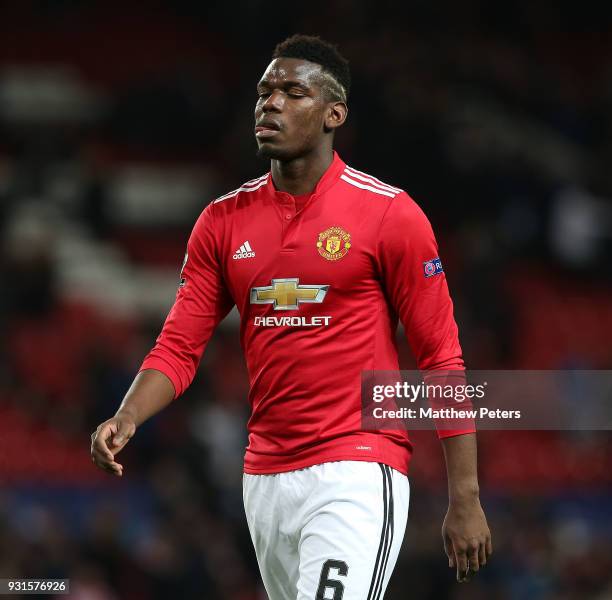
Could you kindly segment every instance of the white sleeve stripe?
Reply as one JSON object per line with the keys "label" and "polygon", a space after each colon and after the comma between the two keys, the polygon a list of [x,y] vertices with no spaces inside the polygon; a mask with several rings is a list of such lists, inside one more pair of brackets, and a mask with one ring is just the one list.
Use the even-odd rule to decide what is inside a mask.
{"label": "white sleeve stripe", "polygon": [[350,184],[361,189],[364,189],[375,193],[393,198],[397,195],[391,192],[386,191],[369,185],[363,184],[351,179],[344,174],[340,176],[341,179]]}
{"label": "white sleeve stripe", "polygon": [[268,175],[266,172],[266,174],[258,178],[251,180],[247,181],[242,187],[249,187],[256,184],[265,179],[269,176]]}
{"label": "white sleeve stripe", "polygon": [[267,175],[266,178],[260,181],[255,185],[249,187],[243,186],[227,194],[216,199],[213,203],[217,203],[231,198],[235,196],[240,192],[244,191],[245,192],[250,192],[254,191],[267,184]]}
{"label": "white sleeve stripe", "polygon": [[232,195],[245,188],[255,187],[258,184],[264,180],[266,180],[269,174],[265,174],[259,178],[250,180],[245,183],[239,188],[228,193],[216,199],[224,199]]}
{"label": "white sleeve stripe", "polygon": [[363,176],[360,174],[352,172],[347,169],[346,173],[352,177],[358,179],[371,185],[377,188],[385,191],[394,193],[398,193],[396,189],[386,185],[378,184],[377,182],[370,178]]}
{"label": "white sleeve stripe", "polygon": [[368,181],[375,186],[379,186],[383,189],[397,193],[400,193],[402,190],[382,182],[376,178],[366,173],[357,170],[347,165],[346,170],[348,174],[364,181]]}

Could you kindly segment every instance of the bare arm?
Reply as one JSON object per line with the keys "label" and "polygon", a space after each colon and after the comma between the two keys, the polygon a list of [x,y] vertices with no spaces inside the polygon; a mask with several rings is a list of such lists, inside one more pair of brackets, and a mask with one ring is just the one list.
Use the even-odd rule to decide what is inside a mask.
{"label": "bare arm", "polygon": [[139,373],[135,378],[114,417],[100,424],[92,436],[91,452],[92,460],[97,466],[117,476],[122,476],[123,466],[114,460],[115,456],[123,449],[129,440],[134,434],[138,426],[170,404],[175,394],[174,386],[168,378],[162,372],[152,369],[147,369]]}
{"label": "bare arm", "polygon": [[476,433],[446,437],[441,440],[445,457],[448,481],[449,507],[442,529],[445,550],[449,560],[449,567],[457,569],[457,578],[459,582],[469,581],[470,577],[486,564],[488,558],[492,553],[491,534],[479,498],[479,488],[477,474],[477,458]]}

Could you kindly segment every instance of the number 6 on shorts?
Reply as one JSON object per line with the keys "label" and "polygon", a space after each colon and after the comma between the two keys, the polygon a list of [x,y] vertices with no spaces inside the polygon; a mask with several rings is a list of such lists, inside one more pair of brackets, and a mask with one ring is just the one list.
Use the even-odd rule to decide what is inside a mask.
{"label": "number 6 on shorts", "polygon": [[[344,592],[344,585],[338,580],[329,578],[330,569],[335,569],[338,571],[338,575],[345,576],[348,574],[348,566],[344,561],[329,559],[323,564],[316,596],[316,600],[342,600]],[[332,588],[334,591],[334,595],[330,598],[325,598],[325,592],[327,588]]]}

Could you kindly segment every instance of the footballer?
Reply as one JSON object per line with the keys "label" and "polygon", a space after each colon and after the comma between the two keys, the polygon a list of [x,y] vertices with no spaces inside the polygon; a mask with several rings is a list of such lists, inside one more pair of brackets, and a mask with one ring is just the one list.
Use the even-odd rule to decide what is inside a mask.
{"label": "footballer", "polygon": [[[99,467],[121,477],[124,467],[114,459],[142,423],[177,398],[189,387],[207,344],[220,321],[236,306],[241,317],[240,338],[249,374],[251,415],[248,424],[249,441],[244,460],[243,495],[247,521],[265,588],[271,600],[378,600],[383,598],[404,538],[410,494],[408,475],[412,447],[407,431],[366,431],[361,424],[361,373],[370,370],[398,370],[396,331],[400,320],[420,371],[465,369],[450,297],[432,228],[423,212],[404,190],[346,164],[333,148],[335,131],[345,123],[350,85],[349,65],[334,46],[314,36],[294,35],[278,45],[257,86],[254,132],[259,156],[270,160],[270,171],[209,202],[200,215],[189,238],[176,299],[153,349],[147,356],[114,417],[101,424],[92,436],[92,459]],[[442,531],[445,552],[460,581],[465,581],[485,565],[492,551],[490,532],[479,499],[474,426],[439,431],[447,468],[449,504]]]}

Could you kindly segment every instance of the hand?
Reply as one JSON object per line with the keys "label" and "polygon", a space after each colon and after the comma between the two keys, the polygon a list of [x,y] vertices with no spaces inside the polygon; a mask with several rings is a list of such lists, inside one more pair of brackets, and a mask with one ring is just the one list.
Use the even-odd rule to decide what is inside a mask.
{"label": "hand", "polygon": [[492,552],[491,534],[482,508],[479,499],[476,497],[470,500],[452,501],[449,506],[442,528],[442,535],[444,542],[444,548],[449,561],[449,567],[457,569],[457,582],[466,582],[485,565]]}
{"label": "hand", "polygon": [[123,466],[114,460],[115,455],[121,451],[135,432],[136,426],[133,419],[126,415],[119,414],[114,417],[100,424],[91,437],[91,454],[92,460],[96,465],[104,470],[117,476],[122,476],[123,470]]}

